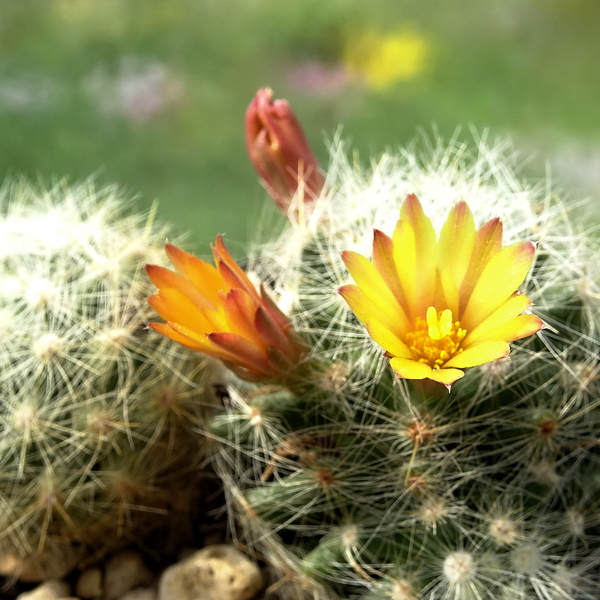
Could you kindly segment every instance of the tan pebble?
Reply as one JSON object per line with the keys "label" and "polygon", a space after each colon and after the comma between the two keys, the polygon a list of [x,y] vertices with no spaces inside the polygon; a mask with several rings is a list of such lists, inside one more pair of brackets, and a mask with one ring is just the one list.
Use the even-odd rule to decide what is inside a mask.
{"label": "tan pebble", "polygon": [[156,590],[152,588],[137,588],[130,591],[120,598],[120,600],[156,600],[157,594]]}
{"label": "tan pebble", "polygon": [[259,592],[263,585],[261,573],[256,564],[236,548],[225,543],[206,547],[165,570],[159,583],[158,600],[249,600]]}
{"label": "tan pebble", "polygon": [[103,582],[103,573],[101,568],[97,567],[92,567],[83,571],[78,578],[75,588],[76,594],[81,598],[87,600],[101,597],[104,593]]}
{"label": "tan pebble", "polygon": [[104,588],[106,600],[117,600],[127,592],[137,587],[146,585],[150,583],[153,577],[152,573],[145,565],[140,554],[133,551],[123,551],[115,555],[110,559],[105,568]]}
{"label": "tan pebble", "polygon": [[71,590],[69,584],[57,579],[53,579],[47,581],[30,591],[21,593],[17,598],[17,600],[59,600],[70,596]]}

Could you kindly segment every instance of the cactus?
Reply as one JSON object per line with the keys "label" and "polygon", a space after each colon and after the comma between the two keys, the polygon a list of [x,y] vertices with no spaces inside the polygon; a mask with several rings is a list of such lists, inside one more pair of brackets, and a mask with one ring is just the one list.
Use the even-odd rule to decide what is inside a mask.
{"label": "cactus", "polygon": [[71,187],[61,182],[46,190],[21,182],[12,182],[0,189],[0,520],[0,567],[3,573],[31,580],[64,574],[89,553],[109,549],[143,535],[158,524],[164,524],[171,509],[174,485],[181,503],[190,489],[184,483],[202,458],[201,441],[192,430],[201,426],[207,397],[204,389],[214,369],[204,367],[210,360],[173,346],[144,327],[151,311],[146,302],[149,286],[142,269],[143,261],[161,261],[165,229],[153,222],[153,218],[123,213],[128,203],[116,187],[97,188],[90,182]]}
{"label": "cactus", "polygon": [[[474,153],[462,144],[438,142],[421,151],[416,144],[393,154],[383,154],[368,171],[348,162],[342,144],[335,144],[323,194],[304,212],[292,203],[288,222],[278,238],[250,253],[247,270],[252,281],[260,281],[310,349],[304,360],[303,382],[232,383],[226,411],[210,420],[209,433],[222,444],[214,459],[240,539],[263,557],[273,570],[271,589],[286,597],[336,598],[356,597],[397,600],[591,600],[600,596],[600,414],[598,372],[600,333],[598,243],[587,234],[585,225],[545,185],[529,186],[519,181],[508,145],[480,142]],[[374,228],[392,234],[403,200],[416,193],[438,232],[451,207],[463,199],[471,207],[477,226],[497,216],[503,219],[505,245],[532,239],[537,247],[534,265],[522,287],[545,326],[541,333],[513,342],[511,355],[470,368],[447,392],[442,385],[398,378],[382,350],[337,291],[353,282],[340,255],[349,250],[370,257]]]}

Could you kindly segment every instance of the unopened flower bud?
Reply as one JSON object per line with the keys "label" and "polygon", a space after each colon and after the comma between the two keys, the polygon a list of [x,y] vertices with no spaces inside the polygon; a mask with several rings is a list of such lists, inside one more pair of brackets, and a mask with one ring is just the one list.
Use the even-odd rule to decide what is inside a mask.
{"label": "unopened flower bud", "polygon": [[245,128],[246,142],[249,156],[265,187],[281,210],[287,214],[293,198],[298,192],[301,201],[305,203],[314,201],[320,194],[323,188],[324,180],[315,157],[300,125],[288,103],[284,100],[272,100],[272,90],[266,88],[258,91],[246,112]]}

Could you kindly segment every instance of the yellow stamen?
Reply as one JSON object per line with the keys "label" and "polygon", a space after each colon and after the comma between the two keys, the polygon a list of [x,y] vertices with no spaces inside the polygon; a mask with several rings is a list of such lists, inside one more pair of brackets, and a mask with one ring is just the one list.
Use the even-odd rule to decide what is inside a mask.
{"label": "yellow stamen", "polygon": [[466,335],[466,330],[462,329],[459,321],[454,321],[451,310],[436,311],[435,307],[431,306],[427,309],[426,320],[418,316],[415,321],[415,330],[406,335],[407,344],[417,360],[435,369],[441,368],[451,358],[464,350],[459,346]]}

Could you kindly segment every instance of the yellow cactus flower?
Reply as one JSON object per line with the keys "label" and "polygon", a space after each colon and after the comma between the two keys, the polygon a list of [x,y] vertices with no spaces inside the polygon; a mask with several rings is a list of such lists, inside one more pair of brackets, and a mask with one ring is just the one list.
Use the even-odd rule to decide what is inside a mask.
{"label": "yellow cactus flower", "polygon": [[421,74],[426,68],[430,53],[429,45],[426,39],[414,31],[406,30],[385,35],[381,35],[371,31],[356,39],[351,40],[345,51],[345,64],[349,71],[358,75],[363,78],[369,87],[376,90],[382,90],[400,81],[410,80]]}
{"label": "yellow cactus flower", "polygon": [[213,251],[216,267],[170,244],[166,244],[166,252],[177,272],[155,265],[147,265],[146,270],[151,280],[159,290],[147,300],[166,323],[150,322],[149,327],[191,349],[220,359],[242,379],[285,382],[307,352],[288,319],[267,295],[262,286],[259,292],[226,249],[221,236],[217,236]]}
{"label": "yellow cactus flower", "polygon": [[476,229],[472,213],[466,202],[459,202],[451,210],[438,238],[431,222],[425,214],[418,198],[411,194],[404,200],[399,220],[391,237],[376,229],[374,233],[372,262],[356,252],[344,251],[342,258],[356,285],[341,286],[339,292],[375,341],[385,349],[392,368],[399,377],[409,379],[430,379],[448,387],[463,376],[465,368],[483,364],[507,356],[510,342],[536,333],[544,326],[540,318],[532,314],[521,314],[532,304],[527,297],[517,291],[527,275],[536,249],[532,242],[518,242],[502,248],[502,221],[497,217]]}

